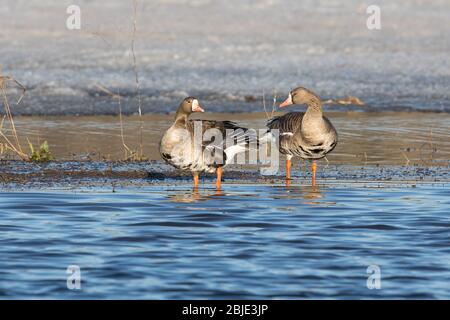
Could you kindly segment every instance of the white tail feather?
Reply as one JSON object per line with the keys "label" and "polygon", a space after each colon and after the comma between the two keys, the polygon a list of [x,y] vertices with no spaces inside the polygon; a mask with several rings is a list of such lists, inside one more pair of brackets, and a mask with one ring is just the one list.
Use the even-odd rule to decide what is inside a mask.
{"label": "white tail feather", "polygon": [[238,145],[234,145],[225,149],[224,151],[226,154],[226,164],[228,164],[234,157],[234,156],[238,154],[246,151],[248,149],[244,146],[240,145],[236,144]]}

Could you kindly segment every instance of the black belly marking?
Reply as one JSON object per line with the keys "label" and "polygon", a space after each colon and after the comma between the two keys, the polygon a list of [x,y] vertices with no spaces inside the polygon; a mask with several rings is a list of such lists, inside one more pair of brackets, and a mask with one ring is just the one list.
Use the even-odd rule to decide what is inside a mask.
{"label": "black belly marking", "polygon": [[190,164],[187,164],[183,166],[180,167],[180,169],[185,170],[189,170],[191,168],[192,164],[193,163],[188,163]]}
{"label": "black belly marking", "polygon": [[325,150],[321,148],[316,148],[318,149],[312,149],[308,150],[316,154],[321,153]]}
{"label": "black belly marking", "polygon": [[304,153],[308,155],[312,155],[310,151],[309,150],[305,150],[300,144],[299,146],[300,148],[303,152]]}

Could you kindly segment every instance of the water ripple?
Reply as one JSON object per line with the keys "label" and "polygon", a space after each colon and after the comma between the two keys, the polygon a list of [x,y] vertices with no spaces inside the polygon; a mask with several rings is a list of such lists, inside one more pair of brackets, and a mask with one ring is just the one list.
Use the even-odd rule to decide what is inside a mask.
{"label": "water ripple", "polygon": [[[356,185],[337,185],[317,188],[292,186],[288,189],[281,187],[241,185],[226,186],[220,195],[209,189],[194,193],[183,185],[176,187],[151,187],[113,192],[80,192],[68,191],[0,193],[0,256],[0,297],[25,298],[60,298],[75,299],[108,298],[198,299],[281,298],[344,298],[421,299],[450,298],[448,283],[450,279],[450,218],[448,214],[448,185],[418,185],[414,188],[391,187],[381,188],[366,188]],[[82,271],[82,291],[74,292],[66,288],[66,270],[69,265],[79,265]],[[369,290],[366,285],[367,269],[371,264],[381,267],[382,290]]]}

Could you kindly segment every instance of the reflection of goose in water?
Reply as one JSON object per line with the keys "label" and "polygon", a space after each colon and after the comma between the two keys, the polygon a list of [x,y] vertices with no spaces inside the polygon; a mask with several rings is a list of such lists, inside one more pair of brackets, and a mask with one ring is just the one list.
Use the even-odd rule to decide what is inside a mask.
{"label": "reflection of goose in water", "polygon": [[300,187],[303,197],[305,201],[302,203],[306,204],[313,205],[320,205],[324,206],[335,205],[336,203],[337,202],[331,201],[332,202],[325,201],[326,197],[325,198],[326,193],[325,193],[323,188],[321,192],[321,189],[317,186],[302,186],[304,187]]}
{"label": "reflection of goose in water", "polygon": [[206,190],[204,191],[200,194],[197,188],[193,190],[190,190],[183,193],[176,191],[176,193],[170,194],[168,194],[168,198],[173,202],[182,203],[192,203],[211,200],[219,196],[223,196],[226,194],[219,190],[210,191]]}
{"label": "reflection of goose in water", "polygon": [[324,197],[324,196],[319,186],[314,186],[308,185],[302,186],[298,185],[294,185],[284,189],[288,192],[289,198],[293,197],[297,198],[300,196],[307,200],[310,199],[320,199]]}
{"label": "reflection of goose in water", "polygon": [[[324,196],[321,192],[319,187],[317,186],[302,186],[304,187],[300,187],[302,195],[305,200],[316,200],[324,198]],[[311,202],[308,204],[317,204],[321,202],[319,202]]]}
{"label": "reflection of goose in water", "polygon": [[285,189],[288,192],[286,197],[290,199],[298,199],[301,197],[304,201],[301,203],[312,205],[331,205],[336,203],[334,202],[329,202],[323,201],[326,199],[324,189],[319,188],[319,186],[312,186],[291,186]]}

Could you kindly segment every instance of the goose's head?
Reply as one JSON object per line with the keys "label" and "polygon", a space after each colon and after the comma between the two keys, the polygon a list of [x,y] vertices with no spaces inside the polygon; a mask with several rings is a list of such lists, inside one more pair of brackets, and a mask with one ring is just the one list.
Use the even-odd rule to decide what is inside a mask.
{"label": "goose's head", "polygon": [[204,112],[204,110],[199,103],[198,99],[194,97],[186,97],[181,103],[179,107],[179,110],[188,115],[194,112]]}
{"label": "goose's head", "polygon": [[319,98],[313,92],[303,87],[297,87],[290,92],[286,100],[279,105],[280,108],[295,104],[308,104],[312,99]]}

